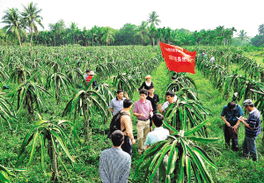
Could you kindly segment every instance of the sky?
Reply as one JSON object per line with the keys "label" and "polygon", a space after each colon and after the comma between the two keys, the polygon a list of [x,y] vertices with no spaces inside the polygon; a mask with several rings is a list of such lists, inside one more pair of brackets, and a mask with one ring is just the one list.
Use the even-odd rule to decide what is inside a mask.
{"label": "sky", "polygon": [[[213,29],[219,25],[223,25],[230,28],[234,26],[238,31],[243,29],[247,32],[249,36],[255,36],[258,32],[258,27],[260,24],[264,24],[264,0],[0,0],[0,18],[4,16],[4,11],[10,8],[17,8],[20,10],[30,2],[36,3],[38,7],[42,9],[41,15],[43,18],[44,29],[47,30],[50,23],[54,23],[61,19],[65,21],[66,25],[70,25],[71,22],[75,22],[81,28],[85,27],[88,29],[95,25],[100,26],[109,26],[116,29],[120,28],[126,23],[130,23],[138,25],[144,20],[147,20],[151,11],[157,11],[161,21],[159,27],[184,28],[192,31],[204,29]],[[0,28],[4,25],[0,23]]]}

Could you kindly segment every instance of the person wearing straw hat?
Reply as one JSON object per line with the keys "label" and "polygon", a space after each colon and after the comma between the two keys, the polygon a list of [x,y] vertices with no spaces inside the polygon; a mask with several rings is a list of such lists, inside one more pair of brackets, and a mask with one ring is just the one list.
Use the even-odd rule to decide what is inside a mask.
{"label": "person wearing straw hat", "polygon": [[139,89],[139,91],[143,89],[148,90],[149,90],[149,89],[154,87],[154,85],[151,79],[152,79],[151,75],[147,75],[145,78],[146,80],[147,81],[143,82]]}

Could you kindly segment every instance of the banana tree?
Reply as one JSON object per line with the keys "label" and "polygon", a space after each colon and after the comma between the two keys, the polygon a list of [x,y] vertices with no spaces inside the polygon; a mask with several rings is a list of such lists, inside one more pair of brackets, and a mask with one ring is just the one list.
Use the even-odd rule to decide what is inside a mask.
{"label": "banana tree", "polygon": [[87,140],[89,136],[89,134],[90,122],[91,118],[94,113],[100,114],[102,118],[106,121],[107,118],[109,113],[107,109],[109,107],[108,106],[103,96],[96,91],[92,90],[81,90],[76,94],[74,95],[72,99],[68,102],[63,112],[62,116],[65,116],[74,113],[74,119],[76,119],[77,115],[78,114],[83,117],[84,123],[84,127],[83,127]]}
{"label": "banana tree", "polygon": [[159,142],[151,146],[145,151],[138,164],[138,172],[143,170],[146,175],[142,178],[147,182],[152,182],[156,176],[158,170],[160,172],[159,181],[167,183],[175,182],[180,183],[188,182],[209,183],[213,182],[212,176],[209,170],[208,171],[208,166],[215,168],[217,167],[212,160],[202,148],[197,145],[199,143],[211,143],[219,139],[214,138],[209,138],[197,137],[193,135],[197,132],[204,126],[206,122],[203,122],[198,125],[186,131],[182,130],[178,131],[170,125],[165,125],[172,133],[167,139]]}
{"label": "banana tree", "polygon": [[68,159],[74,164],[75,160],[71,155],[67,146],[69,143],[71,146],[70,140],[65,128],[66,124],[71,127],[71,123],[65,120],[44,120],[39,116],[40,119],[36,122],[31,130],[27,133],[20,148],[20,151],[18,157],[18,163],[21,164],[27,159],[27,165],[25,166],[30,166],[34,161],[34,159],[38,159],[37,157],[39,154],[40,158],[41,167],[46,175],[46,164],[50,164],[52,174],[51,179],[52,182],[58,182],[60,177],[59,176],[59,169],[60,165],[67,171],[66,165],[63,161],[62,154],[65,154]]}

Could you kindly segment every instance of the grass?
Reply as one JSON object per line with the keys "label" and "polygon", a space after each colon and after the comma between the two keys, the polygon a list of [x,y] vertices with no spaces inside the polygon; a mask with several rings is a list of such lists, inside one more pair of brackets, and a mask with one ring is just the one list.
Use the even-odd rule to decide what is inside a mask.
{"label": "grass", "polygon": [[241,183],[259,183],[264,182],[264,159],[262,155],[264,151],[261,135],[257,137],[257,147],[259,154],[259,161],[257,162],[243,158],[241,150],[242,144],[244,137],[244,128],[242,125],[239,130],[239,142],[240,152],[234,152],[230,150],[225,148],[224,144],[223,127],[224,126],[220,116],[221,111],[224,105],[225,105],[229,102],[223,98],[221,92],[214,88],[210,80],[204,77],[201,72],[198,71],[195,75],[189,75],[195,82],[197,86],[199,96],[198,96],[203,105],[211,110],[211,116],[208,117],[209,122],[208,125],[209,135],[213,137],[218,137],[220,140],[216,144],[212,144],[211,147],[221,152],[221,154],[212,152],[213,159],[218,167],[218,169],[214,174],[216,182]]}
{"label": "grass", "polygon": [[263,66],[264,66],[264,50],[260,51],[258,51],[244,52],[245,56],[246,56],[254,60],[259,64]]}
{"label": "grass", "polygon": [[[213,158],[218,167],[213,173],[215,182],[224,183],[260,183],[264,182],[264,157],[262,156],[264,153],[262,138],[263,132],[257,139],[257,147],[260,159],[258,163],[241,157],[241,151],[235,152],[224,148],[223,123],[220,118],[220,114],[223,106],[229,102],[223,98],[221,92],[214,88],[209,78],[205,78],[199,71],[193,75],[189,74],[190,77],[193,78],[197,86],[199,98],[203,105],[211,110],[211,116],[208,117],[208,132],[211,137],[217,137],[221,140],[217,142],[204,147]],[[93,130],[90,141],[84,142],[81,146],[76,144],[76,152],[72,154],[77,156],[78,161],[73,166],[68,162],[66,162],[69,174],[68,176],[65,171],[60,171],[64,182],[93,183],[100,182],[98,171],[99,156],[101,151],[107,148],[111,147],[111,142],[106,136],[103,131],[109,128],[109,123],[105,124],[98,122],[98,116],[94,116],[91,123],[91,126]],[[17,159],[21,142],[31,127],[31,125],[27,119],[27,114],[25,113],[18,116],[19,122],[11,121],[14,130],[9,132],[7,123],[1,123],[1,127],[0,131],[2,143],[0,143],[0,163],[9,167],[16,167]],[[40,167],[40,158],[35,158],[33,164],[26,171],[17,173],[12,182],[17,183],[38,183],[49,182],[51,172],[47,172],[47,175],[44,175]],[[151,73],[156,91],[160,98],[160,103],[164,102],[167,85],[170,81],[169,73],[164,62],[163,62]],[[130,182],[137,183],[142,182],[140,177],[144,174],[143,170],[138,176],[135,176],[135,169],[140,157],[136,152],[138,147],[136,145],[132,147],[134,152],[132,168],[130,178]],[[54,98],[43,106],[50,112],[61,115],[64,105],[53,108]],[[241,147],[244,136],[244,127],[242,126],[239,131],[239,146]],[[239,65],[233,65],[231,69],[234,70],[239,69]],[[138,92],[135,92],[133,97],[134,101],[138,98]],[[134,117],[134,133],[136,136],[136,121]],[[82,117],[75,122],[82,124]],[[18,167],[20,168],[25,167],[25,163]],[[64,102],[68,101],[68,98],[63,98]]]}
{"label": "grass", "polygon": [[[262,142],[261,135],[257,138],[257,147],[259,154],[259,162],[253,162],[252,160],[246,159],[242,156],[241,149],[244,137],[244,126],[241,125],[239,132],[239,142],[240,152],[234,152],[229,149],[225,149],[224,141],[223,128],[224,124],[220,117],[223,106],[227,104],[228,100],[224,99],[220,91],[214,88],[214,87],[210,81],[211,80],[204,77],[198,70],[196,74],[187,74],[195,81],[198,91],[198,96],[203,105],[208,108],[211,112],[211,116],[208,117],[208,121],[209,121],[207,125],[209,136],[219,138],[219,141],[213,144],[204,147],[209,153],[212,157],[216,164],[218,168],[217,170],[212,170],[215,182],[224,183],[260,183],[264,182],[264,166],[263,168],[264,161],[264,157],[260,154],[264,154],[264,150]],[[160,97],[163,101],[161,103],[163,102],[165,98],[164,96],[167,86],[170,81],[170,79],[166,65],[163,61],[158,68],[154,71],[152,73],[153,80],[155,87],[156,92]],[[139,154],[138,156],[137,152],[133,158],[133,167],[131,175],[132,182],[141,182],[139,177],[144,175],[144,172],[135,177],[135,166],[138,162]],[[231,70],[238,69],[238,65],[234,65]],[[136,151],[136,145],[133,150]]]}

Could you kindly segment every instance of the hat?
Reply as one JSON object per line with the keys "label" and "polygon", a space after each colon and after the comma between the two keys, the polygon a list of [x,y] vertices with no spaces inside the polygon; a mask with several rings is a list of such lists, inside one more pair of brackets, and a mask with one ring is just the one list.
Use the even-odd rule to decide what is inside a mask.
{"label": "hat", "polygon": [[148,75],[144,78],[147,79],[151,79],[152,78],[151,75]]}
{"label": "hat", "polygon": [[89,75],[95,75],[94,71],[90,71]]}
{"label": "hat", "polygon": [[247,106],[254,105],[253,101],[250,99],[246,99],[243,103],[244,106]]}

